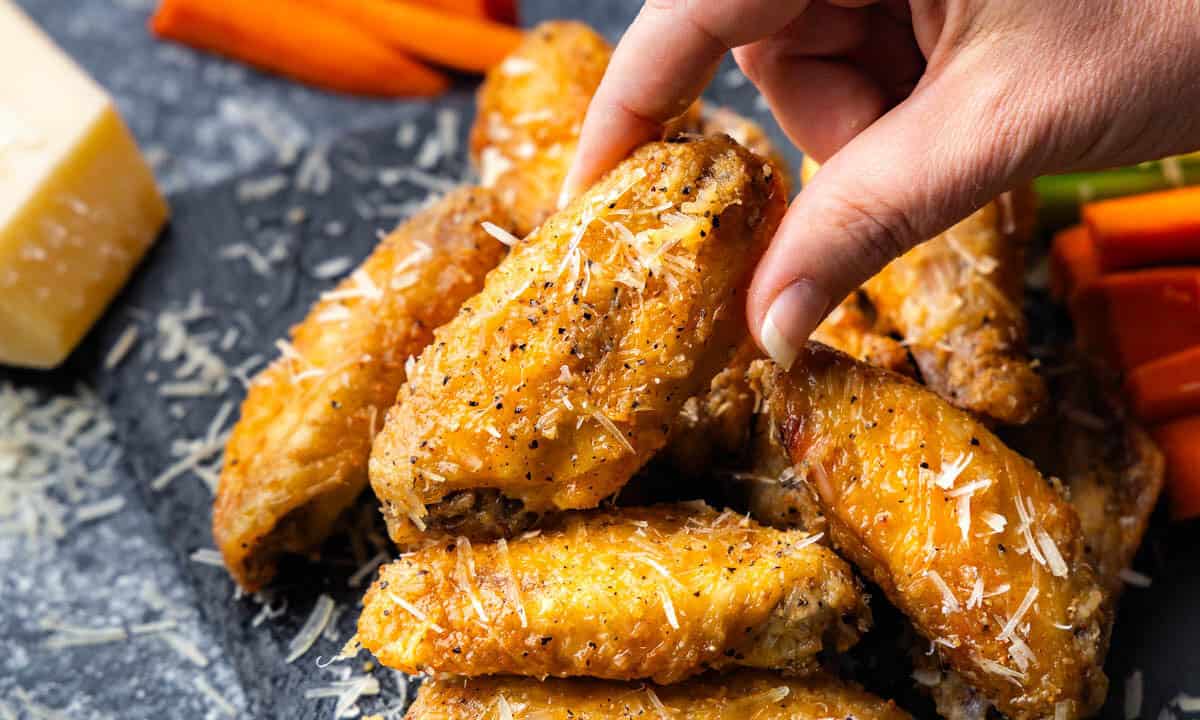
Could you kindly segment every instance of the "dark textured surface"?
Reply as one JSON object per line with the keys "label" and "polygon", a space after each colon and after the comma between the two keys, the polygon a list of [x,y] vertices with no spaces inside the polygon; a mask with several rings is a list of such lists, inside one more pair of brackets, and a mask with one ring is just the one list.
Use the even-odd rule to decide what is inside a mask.
{"label": "dark textured surface", "polygon": [[[320,567],[297,561],[283,571],[275,603],[287,602],[286,612],[251,627],[262,606],[250,598],[233,599],[233,585],[220,569],[188,560],[194,550],[213,546],[209,530],[210,491],[196,474],[185,473],[158,492],[150,482],[175,461],[172,443],[203,436],[224,401],[241,400],[241,387],[234,382],[220,398],[164,398],[157,388],[182,366],[179,360],[163,361],[155,325],[162,310],[182,307],[198,292],[211,313],[187,325],[191,333],[220,335],[239,327],[236,344],[218,353],[231,368],[255,355],[274,357],[273,343],[334,280],[312,277],[318,262],[339,256],[359,261],[374,244],[377,231],[387,229],[439,184],[398,179],[390,170],[412,166],[424,138],[435,131],[439,109],[455,111],[460,137],[471,120],[470,82],[436,104],[380,102],[330,96],[151,40],[143,29],[150,3],[139,0],[19,0],[49,32],[113,92],[170,194],[174,215],[170,228],[119,301],[64,369],[53,373],[0,372],[0,380],[52,394],[67,393],[78,379],[96,387],[112,409],[124,455],[115,488],[127,503],[117,515],[72,527],[66,539],[52,545],[0,540],[0,633],[13,647],[0,661],[0,718],[8,708],[21,717],[35,717],[30,703],[68,711],[75,717],[222,717],[220,710],[193,685],[202,676],[247,717],[332,718],[334,702],[305,699],[304,691],[347,675],[362,677],[364,659],[320,669],[315,658],[332,656],[351,632],[360,590],[345,582],[370,548],[355,555],[344,540],[332,542]],[[1156,531],[1137,567],[1155,578],[1152,589],[1128,591],[1117,627],[1110,665],[1114,693],[1106,717],[1119,718],[1123,679],[1136,667],[1146,674],[1145,718],[1182,690],[1200,693],[1200,583],[1195,528]],[[88,627],[152,621],[165,615],[144,602],[146,583],[156,585],[177,607],[168,614],[210,660],[206,668],[194,667],[150,636],[121,643],[57,650],[44,648],[45,633],[31,619],[48,612]],[[564,3],[525,2],[526,22],[562,15],[583,18],[615,37],[637,10],[634,0]],[[343,609],[337,631],[291,665],[284,663],[287,646],[321,592],[330,594]],[[329,142],[332,180],[325,195],[297,190],[294,181],[313,146]],[[763,120],[764,112],[738,74],[721,73],[711,95]],[[104,354],[131,323],[140,328],[140,341],[114,372],[101,370]],[[397,707],[396,683],[390,673],[376,671],[384,693],[360,703],[367,714]],[[246,200],[242,180],[287,177],[289,187],[263,200]],[[462,147],[428,172],[447,181],[464,176]],[[882,691],[908,685],[867,664],[864,680]],[[270,260],[265,276],[227,249],[252,247]],[[415,145],[400,147],[396,130],[408,123],[418,128]]]}

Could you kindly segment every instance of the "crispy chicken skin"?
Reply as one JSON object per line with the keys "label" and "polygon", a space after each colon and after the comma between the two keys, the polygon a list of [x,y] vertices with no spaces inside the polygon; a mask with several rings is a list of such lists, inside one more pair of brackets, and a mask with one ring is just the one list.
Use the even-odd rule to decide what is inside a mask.
{"label": "crispy chicken skin", "polygon": [[891,702],[874,697],[857,686],[825,674],[801,678],[784,678],[762,671],[741,671],[725,675],[709,674],[678,685],[660,686],[579,679],[537,679],[505,677],[438,679],[424,682],[405,720],[631,720],[649,720],[655,718],[685,718],[689,720],[829,720],[833,718],[852,720],[910,720],[910,716]]}
{"label": "crispy chicken skin", "polygon": [[927,385],[959,407],[1003,424],[1019,424],[1031,421],[1043,407],[1046,386],[1025,355],[1026,325],[1022,309],[1024,261],[1024,246],[1031,231],[1033,208],[1028,192],[1013,192],[1001,196],[941,235],[917,247],[896,260],[863,286],[882,318],[903,336],[904,342],[913,355]]}
{"label": "crispy chicken skin", "polygon": [[904,377],[861,364],[824,346],[812,344],[791,374],[765,364],[757,377],[783,445],[787,447],[797,474],[814,492],[838,548],[866,574],[936,647],[943,661],[1013,720],[1051,717],[1084,718],[1103,701],[1106,684],[1102,669],[1108,610],[1101,587],[1087,559],[1078,515],[1030,463],[1008,448],[978,421]]}
{"label": "crispy chicken skin", "polygon": [[816,669],[815,654],[824,648],[843,650],[854,643],[869,624],[869,610],[849,565],[801,532],[784,532],[762,527],[729,510],[719,514],[700,503],[568,513],[549,521],[534,535],[473,545],[463,537],[416,551],[385,567],[366,596],[357,639],[385,665],[410,673],[433,671],[469,676],[508,674],[537,677],[585,676],[616,680],[650,679],[668,685],[710,668],[741,666],[782,669],[796,674]]}
{"label": "crispy chicken skin", "polygon": [[256,377],[241,408],[241,416],[227,444],[224,467],[214,507],[213,532],[231,574],[244,589],[257,590],[272,577],[279,553],[314,551],[330,532],[334,522],[365,487],[371,438],[405,378],[405,361],[429,343],[434,328],[453,318],[461,302],[480,290],[486,273],[499,262],[506,248],[481,229],[482,220],[508,225],[507,213],[488,190],[463,188],[420,213],[387,236],[361,267],[313,307],[306,319],[292,330],[292,341],[285,354]]}
{"label": "crispy chicken skin", "polygon": [[438,505],[454,493],[492,488],[532,512],[593,507],[616,491],[663,446],[685,400],[709,384],[748,335],[742,312],[747,276],[777,226],[785,204],[772,167],[725,137],[649,144],[516,246],[453,320],[438,330],[431,346],[418,358],[371,451],[370,476],[394,542],[403,545],[421,541],[422,531],[438,524]]}
{"label": "crispy chicken skin", "polygon": [[608,65],[612,49],[604,38],[581,22],[553,21],[540,24],[529,32],[521,45],[505,60],[488,73],[478,92],[478,115],[470,136],[471,156],[485,186],[492,187],[513,214],[517,234],[524,237],[557,210],[558,197],[577,144],[580,129],[589,103]]}

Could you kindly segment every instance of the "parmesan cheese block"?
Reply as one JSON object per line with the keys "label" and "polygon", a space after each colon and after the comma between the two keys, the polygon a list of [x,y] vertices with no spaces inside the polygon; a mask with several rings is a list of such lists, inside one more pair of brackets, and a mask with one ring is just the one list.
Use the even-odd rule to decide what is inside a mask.
{"label": "parmesan cheese block", "polygon": [[107,306],[154,239],[169,213],[150,171],[108,95],[9,0],[0,0],[0,56],[10,68],[0,73],[0,363],[50,369],[63,361]]}

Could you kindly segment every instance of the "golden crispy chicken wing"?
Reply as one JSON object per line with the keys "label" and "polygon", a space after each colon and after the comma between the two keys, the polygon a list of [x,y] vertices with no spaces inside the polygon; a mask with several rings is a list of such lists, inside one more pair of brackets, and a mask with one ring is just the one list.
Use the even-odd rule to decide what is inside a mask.
{"label": "golden crispy chicken wing", "polygon": [[410,673],[433,671],[462,675],[585,676],[619,680],[645,679],[671,684],[711,667],[746,666],[801,672],[815,670],[815,654],[824,648],[845,650],[869,624],[869,612],[855,577],[845,562],[801,532],[785,532],[762,527],[730,511],[719,514],[700,503],[563,514],[536,531],[509,541],[473,544],[463,537],[416,551],[385,567],[368,593],[358,625],[358,640],[385,665]]}
{"label": "golden crispy chicken wing", "polygon": [[1045,385],[1025,355],[1026,325],[1022,307],[1024,260],[1024,247],[1030,231],[1032,204],[1026,193],[1007,193],[941,235],[917,247],[894,261],[863,286],[883,319],[899,332],[915,359],[926,384],[955,405],[1003,423],[1022,424],[1034,418],[1045,402]]}
{"label": "golden crispy chicken wing", "polygon": [[767,672],[742,671],[726,675],[708,675],[677,685],[659,686],[578,679],[548,679],[544,681],[529,678],[495,677],[470,679],[448,678],[424,682],[405,720],[649,720],[660,717],[694,720],[907,720],[911,717],[892,702],[874,697],[857,686],[825,674],[802,678],[783,678]]}
{"label": "golden crispy chicken wing", "polygon": [[905,378],[860,363],[814,343],[791,375],[764,364],[759,377],[768,408],[800,478],[814,491],[838,548],[860,567],[934,644],[943,661],[1011,718],[1085,717],[1103,701],[1106,681],[1101,669],[1108,609],[1086,554],[1077,514],[1031,463],[1009,449],[976,420]]}
{"label": "golden crispy chicken wing", "polygon": [[279,553],[305,553],[316,549],[329,533],[334,522],[365,487],[371,439],[405,377],[405,361],[429,343],[434,328],[453,318],[461,302],[481,289],[485,275],[501,258],[506,248],[481,229],[482,220],[508,225],[507,213],[488,190],[466,189],[454,192],[399,227],[385,239],[357,271],[315,305],[306,319],[292,330],[292,343],[281,345],[285,354],[254,379],[225,452],[225,462],[214,508],[213,532],[231,574],[246,590],[258,589],[273,575]]}
{"label": "golden crispy chicken wing", "polygon": [[585,194],[520,243],[487,279],[483,292],[469,301],[419,358],[375,442],[370,463],[371,482],[381,501],[393,541],[403,544],[421,541],[423,530],[459,521],[453,512],[456,496],[490,490],[509,504],[532,512],[593,507],[617,490],[664,444],[685,400],[710,383],[747,336],[742,310],[746,277],[779,223],[784,204],[772,167],[725,137],[646,145]]}
{"label": "golden crispy chicken wing", "polygon": [[525,236],[554,213],[569,164],[573,158],[584,115],[611,57],[611,48],[604,38],[581,22],[550,21],[533,28],[518,49],[488,73],[478,92],[478,115],[471,133],[471,156],[485,186],[492,187],[514,215],[518,236]]}

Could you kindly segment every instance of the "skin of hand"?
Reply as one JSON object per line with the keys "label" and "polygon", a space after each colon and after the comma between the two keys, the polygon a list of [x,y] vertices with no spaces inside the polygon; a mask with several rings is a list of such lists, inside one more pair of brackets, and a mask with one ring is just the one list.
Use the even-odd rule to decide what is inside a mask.
{"label": "skin of hand", "polygon": [[759,345],[784,367],[790,366],[807,336],[838,301],[900,254],[949,227],[1000,193],[1040,174],[1104,168],[1200,149],[1200,69],[1199,0],[1032,2],[991,0],[648,0],[618,46],[584,122],[577,157],[563,188],[564,198],[577,194],[639,144],[658,135],[666,121],[684,112],[710,81],[723,55],[730,50],[747,77],[760,89],[788,138],[823,164],[823,169],[795,200],[755,275],[746,306],[748,323]]}

